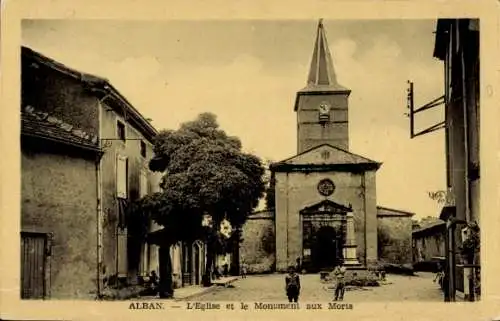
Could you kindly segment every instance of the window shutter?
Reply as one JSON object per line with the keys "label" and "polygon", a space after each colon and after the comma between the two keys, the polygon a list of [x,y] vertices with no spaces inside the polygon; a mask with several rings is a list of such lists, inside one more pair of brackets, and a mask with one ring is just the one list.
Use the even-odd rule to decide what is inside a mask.
{"label": "window shutter", "polygon": [[127,164],[127,157],[122,156],[118,156],[117,159],[117,177],[116,181],[117,191],[117,197],[126,199],[127,197]]}
{"label": "window shutter", "polygon": [[142,170],[140,174],[140,196],[141,198],[148,194],[148,181],[147,172],[143,170]]}

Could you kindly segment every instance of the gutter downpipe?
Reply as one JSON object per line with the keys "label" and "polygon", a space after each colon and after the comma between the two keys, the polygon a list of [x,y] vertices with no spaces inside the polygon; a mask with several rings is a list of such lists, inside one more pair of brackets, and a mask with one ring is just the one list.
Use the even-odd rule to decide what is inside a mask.
{"label": "gutter downpipe", "polygon": [[364,231],[363,235],[364,239],[364,259],[365,267],[369,266],[368,265],[367,254],[367,222],[366,193],[366,177],[365,179],[366,172],[363,172],[361,176],[361,181],[363,197],[363,201],[364,221]]}
{"label": "gutter downpipe", "polygon": [[[453,135],[452,133],[453,129],[450,124],[450,120],[452,117],[450,111],[452,107],[450,102],[451,66],[451,51],[452,45],[449,39],[447,39],[449,49],[448,49],[445,55],[444,62],[445,84],[445,122],[446,126],[445,130],[446,166],[446,185],[449,192],[452,186],[453,177],[452,170],[452,159],[453,143],[452,139]],[[444,298],[445,302],[452,302],[451,293],[453,292],[452,287],[453,278],[451,275],[452,270],[451,265],[451,258],[452,238],[451,233],[453,233],[447,221],[445,228],[445,272],[448,277],[445,285]],[[450,37],[450,33],[448,33],[448,37]]]}
{"label": "gutter downpipe", "polygon": [[96,212],[97,218],[97,270],[96,274],[97,278],[96,284],[97,286],[97,299],[101,299],[101,279],[102,257],[102,224],[101,220],[102,216],[102,199],[101,176],[101,160],[104,152],[99,152],[96,162],[97,198],[97,214]]}
{"label": "gutter downpipe", "polygon": [[102,151],[102,108],[102,102],[109,96],[105,95],[102,99],[98,99],[97,103],[98,111],[98,123],[99,133],[98,146],[100,150],[96,163],[97,197],[97,207],[96,211],[97,219],[97,270],[96,274],[97,278],[96,282],[97,288],[97,299],[100,299],[102,295],[101,290],[101,280],[102,258],[102,240],[103,236],[102,227],[102,219],[103,215],[102,202],[102,175],[101,170],[102,162],[102,158],[104,154],[104,151]]}
{"label": "gutter downpipe", "polygon": [[[461,73],[462,95],[462,101],[464,124],[464,159],[465,167],[464,165],[465,203],[465,219],[467,222],[471,221],[470,206],[469,170],[469,163],[470,165],[469,156],[469,120],[467,106],[468,108],[468,100],[466,82],[466,75],[465,52],[464,40],[462,40],[459,45],[461,64]],[[464,276],[464,292],[467,285],[469,288],[469,293],[463,293],[467,297],[469,301],[474,301],[474,291],[473,284],[469,284],[469,274],[472,274],[471,268],[464,268],[463,274]]]}

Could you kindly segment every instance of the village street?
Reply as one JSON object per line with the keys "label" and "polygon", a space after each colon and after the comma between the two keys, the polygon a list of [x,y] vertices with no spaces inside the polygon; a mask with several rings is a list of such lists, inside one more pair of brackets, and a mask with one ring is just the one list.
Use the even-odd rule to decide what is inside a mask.
{"label": "village street", "polygon": [[[422,301],[443,302],[443,296],[437,284],[433,282],[434,275],[430,273],[418,273],[418,276],[387,275],[387,282],[378,287],[352,288],[345,292],[344,302],[387,302],[410,301]],[[214,301],[254,301],[265,302],[286,300],[284,286],[284,275],[278,274],[248,276],[246,279],[240,279],[232,283],[232,287],[225,288],[221,287],[197,296],[189,297],[189,301],[209,302]],[[321,283],[318,274],[301,275],[301,294],[299,302],[324,302],[333,300],[333,293],[332,284]]]}

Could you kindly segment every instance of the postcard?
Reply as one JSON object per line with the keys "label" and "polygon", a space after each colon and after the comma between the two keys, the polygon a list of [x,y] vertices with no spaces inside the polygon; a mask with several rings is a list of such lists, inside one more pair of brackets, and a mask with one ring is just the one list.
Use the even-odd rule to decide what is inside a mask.
{"label": "postcard", "polygon": [[23,0],[4,4],[2,24],[2,142],[5,149],[2,165],[2,319],[185,319],[261,319],[320,318],[420,320],[498,320],[500,292],[498,245],[498,145],[499,18],[497,2],[368,1],[259,4],[252,2],[182,3],[153,1],[59,2]]}

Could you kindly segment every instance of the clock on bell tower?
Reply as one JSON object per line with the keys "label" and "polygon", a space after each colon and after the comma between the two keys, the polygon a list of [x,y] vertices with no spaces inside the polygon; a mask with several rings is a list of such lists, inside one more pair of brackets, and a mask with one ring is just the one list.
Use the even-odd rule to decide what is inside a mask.
{"label": "clock on bell tower", "polygon": [[295,103],[295,109],[297,116],[298,154],[320,145],[327,144],[346,150],[349,148],[348,125],[348,98],[350,94],[350,90],[340,85],[337,81],[332,61],[322,20],[320,20],[318,27],[308,79],[307,86],[298,92]]}

